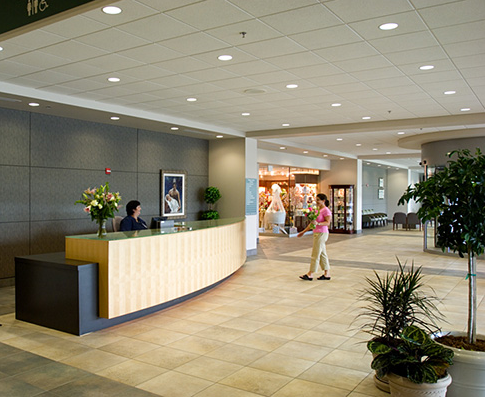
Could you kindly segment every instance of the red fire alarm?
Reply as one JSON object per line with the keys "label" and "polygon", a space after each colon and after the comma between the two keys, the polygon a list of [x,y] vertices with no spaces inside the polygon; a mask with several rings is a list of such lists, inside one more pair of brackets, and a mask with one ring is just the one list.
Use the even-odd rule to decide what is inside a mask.
{"label": "red fire alarm", "polygon": [[110,175],[111,173],[111,169],[109,168],[105,168],[105,173],[106,175]]}

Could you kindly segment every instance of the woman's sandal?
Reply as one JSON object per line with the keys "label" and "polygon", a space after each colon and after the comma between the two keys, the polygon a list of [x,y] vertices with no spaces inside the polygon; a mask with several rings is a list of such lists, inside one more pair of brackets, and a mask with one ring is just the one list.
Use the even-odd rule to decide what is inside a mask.
{"label": "woman's sandal", "polygon": [[327,277],[324,275],[322,275],[316,279],[321,280],[330,280],[331,278],[332,277]]}
{"label": "woman's sandal", "polygon": [[304,280],[311,281],[314,279],[312,278],[311,278],[306,274],[303,275],[298,277],[300,277],[300,279]]}

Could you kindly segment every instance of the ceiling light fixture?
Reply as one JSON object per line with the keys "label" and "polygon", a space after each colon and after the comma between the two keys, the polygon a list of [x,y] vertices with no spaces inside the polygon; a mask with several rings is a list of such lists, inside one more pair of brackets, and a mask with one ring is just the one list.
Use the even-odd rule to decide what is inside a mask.
{"label": "ceiling light fixture", "polygon": [[343,138],[338,138],[335,140],[339,141],[343,141]]}
{"label": "ceiling light fixture", "polygon": [[326,154],[324,154],[323,157],[328,157],[328,155]]}
{"label": "ceiling light fixture", "polygon": [[119,14],[122,12],[121,8],[114,6],[105,6],[107,7],[103,7],[102,10],[105,14],[114,15]]}
{"label": "ceiling light fixture", "polygon": [[107,80],[110,82],[119,82],[120,80],[120,78],[116,77],[109,77]]}
{"label": "ceiling light fixture", "polygon": [[286,150],[286,147],[282,146],[278,149],[282,150]]}
{"label": "ceiling light fixture", "polygon": [[374,151],[375,151],[379,150],[376,148],[371,149]]}
{"label": "ceiling light fixture", "polygon": [[344,158],[342,157],[338,158],[341,160],[344,160]]}
{"label": "ceiling light fixture", "polygon": [[243,116],[250,116],[250,113],[248,112],[244,112],[240,114]]}
{"label": "ceiling light fixture", "polygon": [[218,58],[220,61],[229,61],[233,59],[234,58],[230,55],[222,55],[218,56]]}
{"label": "ceiling light fixture", "polygon": [[422,65],[424,66],[420,66],[419,69],[422,70],[430,70],[434,69],[434,66],[432,65]]}
{"label": "ceiling light fixture", "polygon": [[216,135],[216,138],[223,138],[223,135]]}
{"label": "ceiling light fixture", "polygon": [[298,85],[296,84],[288,84],[287,83],[286,88],[291,89],[298,88]]}
{"label": "ceiling light fixture", "polygon": [[283,123],[282,126],[285,127],[287,127],[291,125],[288,123]]}
{"label": "ceiling light fixture", "polygon": [[339,107],[342,105],[339,103],[334,103],[330,105],[333,107]]}
{"label": "ceiling light fixture", "polygon": [[38,103],[32,102],[31,101],[28,105],[32,107],[37,107],[41,105]]}
{"label": "ceiling light fixture", "polygon": [[308,154],[308,151],[306,150],[302,152],[305,154]]}
{"label": "ceiling light fixture", "polygon": [[0,46],[0,51],[3,51],[3,47]]}
{"label": "ceiling light fixture", "polygon": [[384,30],[392,30],[397,28],[398,26],[398,24],[396,23],[386,23],[379,26],[379,29]]}
{"label": "ceiling light fixture", "polygon": [[179,127],[174,126],[170,128],[171,130],[175,131],[179,130]]}
{"label": "ceiling light fixture", "polygon": [[[390,152],[386,152],[387,155],[390,155],[392,153]],[[389,166],[389,168],[390,168],[390,167]]]}
{"label": "ceiling light fixture", "polygon": [[361,118],[364,120],[368,120],[372,118],[369,116],[365,116]]}
{"label": "ceiling light fixture", "polygon": [[112,120],[118,120],[121,118],[117,116],[113,116],[109,118]]}
{"label": "ceiling light fixture", "polygon": [[197,98],[191,97],[190,97],[186,99],[188,102],[193,102],[197,101]]}
{"label": "ceiling light fixture", "polygon": [[403,135],[406,133],[404,131],[400,131],[396,133],[399,135]]}
{"label": "ceiling light fixture", "polygon": [[360,147],[361,146],[363,145],[359,143],[358,143],[354,146]]}
{"label": "ceiling light fixture", "polygon": [[463,112],[464,112],[472,110],[469,108],[463,108],[459,110]]}
{"label": "ceiling light fixture", "polygon": [[445,91],[444,94],[447,95],[451,95],[456,93],[456,91],[451,90],[449,91]]}

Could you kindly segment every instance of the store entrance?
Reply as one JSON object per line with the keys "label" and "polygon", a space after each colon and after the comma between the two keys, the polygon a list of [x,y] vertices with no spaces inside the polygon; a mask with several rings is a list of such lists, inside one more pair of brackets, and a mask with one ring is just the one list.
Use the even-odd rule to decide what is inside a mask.
{"label": "store entrance", "polygon": [[[260,234],[276,236],[296,236],[297,233],[305,228],[308,222],[305,215],[305,211],[310,207],[316,205],[316,199],[317,189],[320,171],[313,169],[279,166],[264,164],[260,164],[259,171],[259,230]],[[279,196],[282,206],[275,206],[275,196]]]}

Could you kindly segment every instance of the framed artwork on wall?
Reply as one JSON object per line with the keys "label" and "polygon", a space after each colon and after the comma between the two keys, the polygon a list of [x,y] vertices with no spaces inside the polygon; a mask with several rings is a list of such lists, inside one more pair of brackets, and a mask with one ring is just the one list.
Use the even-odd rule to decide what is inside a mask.
{"label": "framed artwork on wall", "polygon": [[161,180],[161,185],[160,209],[161,215],[170,219],[185,218],[186,216],[186,180],[187,174],[185,171],[175,170],[160,170]]}

